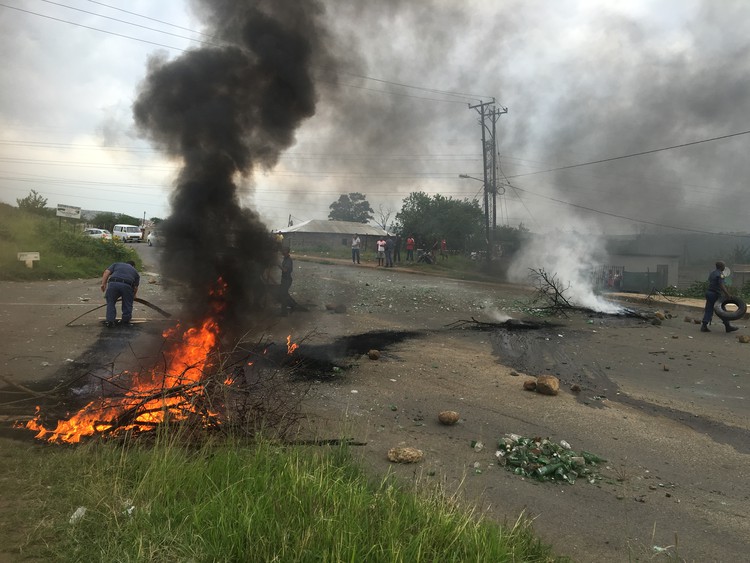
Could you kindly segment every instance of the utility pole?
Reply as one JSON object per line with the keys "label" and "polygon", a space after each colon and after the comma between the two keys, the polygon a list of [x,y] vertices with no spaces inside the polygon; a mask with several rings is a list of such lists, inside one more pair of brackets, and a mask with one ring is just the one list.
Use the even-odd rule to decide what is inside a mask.
{"label": "utility pole", "polygon": [[497,158],[496,123],[500,115],[508,112],[507,107],[495,108],[495,98],[490,102],[481,102],[476,105],[469,105],[469,109],[476,109],[480,116],[479,122],[482,129],[484,195],[485,231],[487,250],[487,260],[491,262],[497,223]]}

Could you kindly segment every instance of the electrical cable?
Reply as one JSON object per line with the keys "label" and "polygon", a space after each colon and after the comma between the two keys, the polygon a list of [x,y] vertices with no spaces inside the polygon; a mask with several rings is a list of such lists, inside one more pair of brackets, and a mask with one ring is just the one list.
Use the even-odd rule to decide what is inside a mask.
{"label": "electrical cable", "polygon": [[512,188],[544,199],[587,211],[592,212],[611,217],[649,225],[667,228],[677,230],[717,236],[731,236],[739,238],[750,238],[750,235],[743,235],[727,233],[720,233],[692,228],[682,227],[640,219],[605,211],[600,210],[566,201],[536,193],[526,189],[515,186],[509,183]]}
{"label": "electrical cable", "polygon": [[570,165],[510,176],[510,178],[514,178],[564,170],[619,160],[631,158],[685,147],[750,134],[750,130],[738,132],[706,139],[684,143],[676,145],[649,150],[625,155]]}
{"label": "electrical cable", "polygon": [[[86,25],[1,3],[0,6],[48,19],[112,35],[186,53],[187,49],[171,46]],[[338,72],[343,75],[416,90],[473,100],[492,97],[467,94],[406,84],[343,71]],[[41,0],[48,3],[112,20],[129,25],[135,26],[210,46],[217,46],[216,44],[201,40],[181,36],[112,17],[56,3],[49,0]],[[453,100],[443,100],[432,98],[420,97],[391,91],[371,89],[344,84],[344,86],[363,89],[390,95],[450,103],[467,103]],[[149,18],[133,12],[127,12],[133,15]],[[195,33],[204,34],[197,31],[189,30]]]}
{"label": "electrical cable", "polygon": [[43,2],[71,10],[91,15],[120,23],[171,36],[196,42],[215,47],[219,47],[219,45],[198,39],[187,37],[166,31],[157,29],[132,22],[109,16],[70,6],[49,0],[40,0]]}

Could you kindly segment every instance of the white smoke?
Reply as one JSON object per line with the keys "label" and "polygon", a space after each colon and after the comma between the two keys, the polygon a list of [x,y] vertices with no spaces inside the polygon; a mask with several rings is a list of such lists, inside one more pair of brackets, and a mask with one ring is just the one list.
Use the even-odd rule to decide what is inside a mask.
{"label": "white smoke", "polygon": [[550,277],[554,277],[560,284],[559,289],[564,289],[563,295],[571,304],[604,313],[619,313],[623,308],[597,295],[594,290],[595,284],[594,273],[606,264],[606,254],[599,239],[591,234],[569,233],[556,233],[534,236],[526,242],[517,254],[509,268],[508,275],[509,280],[515,283],[532,283],[532,270],[544,270]]}

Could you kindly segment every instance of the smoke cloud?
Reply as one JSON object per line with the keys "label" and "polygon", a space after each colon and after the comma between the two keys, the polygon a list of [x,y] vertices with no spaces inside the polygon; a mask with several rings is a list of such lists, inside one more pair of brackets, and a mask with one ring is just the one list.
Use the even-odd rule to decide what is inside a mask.
{"label": "smoke cloud", "polygon": [[517,283],[528,284],[533,274],[532,270],[538,271],[542,269],[550,276],[554,277],[559,284],[558,289],[564,290],[564,297],[572,304],[605,313],[618,313],[620,307],[596,294],[593,289],[594,285],[593,274],[605,261],[606,254],[601,246],[600,240],[592,236],[575,233],[559,233],[554,237],[534,237],[527,242],[509,267],[508,274],[509,280]]}
{"label": "smoke cloud", "polygon": [[164,253],[164,275],[186,286],[189,312],[199,318],[206,313],[209,292],[220,277],[227,285],[225,296],[229,320],[254,305],[263,294],[262,273],[275,263],[278,249],[256,212],[241,205],[241,195],[249,186],[252,172],[257,168],[270,169],[276,164],[282,151],[293,143],[298,125],[315,113],[317,94],[311,71],[313,65],[332,66],[333,59],[327,54],[327,36],[322,23],[323,11],[318,2],[294,0],[196,0],[195,9],[203,16],[217,45],[190,51],[171,61],[164,56],[153,56],[133,109],[136,125],[144,136],[182,164],[171,199],[171,214],[165,224],[166,246]]}

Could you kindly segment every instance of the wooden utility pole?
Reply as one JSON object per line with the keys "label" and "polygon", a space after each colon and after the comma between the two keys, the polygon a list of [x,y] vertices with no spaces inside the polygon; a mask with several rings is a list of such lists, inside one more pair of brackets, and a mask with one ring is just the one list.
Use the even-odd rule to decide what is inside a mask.
{"label": "wooden utility pole", "polygon": [[496,206],[497,202],[497,158],[496,123],[501,114],[507,113],[507,108],[503,107],[499,109],[495,107],[495,99],[489,102],[481,102],[475,105],[469,105],[469,109],[476,109],[480,116],[479,122],[482,129],[484,200],[485,222],[485,232],[487,251],[487,260],[491,262],[494,249],[494,243],[497,220]]}

